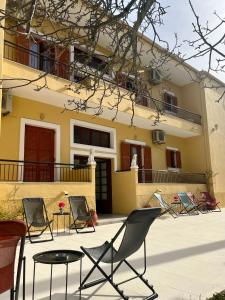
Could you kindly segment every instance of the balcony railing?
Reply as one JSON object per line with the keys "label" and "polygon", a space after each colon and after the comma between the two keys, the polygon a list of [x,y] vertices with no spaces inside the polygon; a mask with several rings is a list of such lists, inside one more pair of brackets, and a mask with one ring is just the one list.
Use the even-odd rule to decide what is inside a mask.
{"label": "balcony railing", "polygon": [[138,172],[138,182],[141,183],[179,183],[200,184],[206,184],[207,180],[206,179],[206,175],[203,173],[190,173],[174,172],[170,171],[146,169],[139,169]]}
{"label": "balcony railing", "polygon": [[10,42],[8,41],[4,41],[4,58],[23,64],[29,66],[33,68],[62,78],[69,79],[70,77],[70,67],[69,65],[55,59],[50,56],[52,55],[44,55]]}
{"label": "balcony railing", "polygon": [[201,116],[198,114],[189,111],[177,106],[168,103],[157,99],[143,96],[137,96],[136,101],[137,104],[154,109],[155,110],[160,111],[164,114],[169,114],[188,121],[193,122],[200,125],[201,123]]}
{"label": "balcony railing", "polygon": [[[90,76],[94,75],[86,71],[82,71],[78,74],[74,74],[72,78],[71,74],[75,73],[70,70],[70,65],[54,59],[49,56],[38,53],[15,44],[8,41],[4,41],[4,58],[26,65],[38,70],[66,79],[71,79],[75,82],[79,81],[87,76],[92,77]],[[140,95],[136,96],[136,103],[143,106],[151,108],[155,110],[161,111],[163,113],[173,115],[180,118],[193,122],[197,124],[201,124],[201,116],[195,113],[189,111],[177,106],[172,105],[160,100]],[[117,84],[111,79],[104,79],[111,84]]]}
{"label": "balcony railing", "polygon": [[89,169],[87,165],[77,165],[60,163],[44,162],[19,161],[17,160],[6,160],[0,159],[0,182],[55,182],[53,181],[62,182],[90,182]]}

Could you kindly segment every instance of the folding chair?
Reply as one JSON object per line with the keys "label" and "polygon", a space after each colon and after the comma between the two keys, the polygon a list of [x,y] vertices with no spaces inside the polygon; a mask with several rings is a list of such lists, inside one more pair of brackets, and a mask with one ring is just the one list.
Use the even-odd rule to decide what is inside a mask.
{"label": "folding chair", "polygon": [[[23,300],[25,299],[25,257],[23,256],[24,252],[25,239],[26,231],[26,226],[24,222],[20,221],[0,221],[0,282],[0,294],[10,290],[10,300],[18,300],[19,295],[20,281],[22,266],[23,268]],[[20,247],[17,268],[15,284],[14,281],[14,270],[16,251],[17,245],[20,240]]]}
{"label": "folding chair", "polygon": [[[51,241],[53,240],[53,236],[51,227],[52,219],[50,222],[48,218],[47,212],[43,198],[25,198],[23,199],[22,199],[24,214],[27,226],[28,237],[31,243],[35,243]],[[32,240],[32,238],[38,237],[42,235],[43,233],[47,228],[49,229],[51,237],[50,239],[40,240]],[[39,233],[37,234],[31,234],[31,230],[32,226],[34,228],[39,228],[35,230],[34,231],[34,232],[39,231]]]}
{"label": "folding chair", "polygon": [[161,194],[157,193],[152,194],[154,195],[154,196],[158,201],[160,205],[163,210],[164,211],[160,214],[163,215],[167,213],[169,213],[173,218],[177,218],[179,215],[176,211],[176,206],[175,204],[170,206],[163,198]]}
{"label": "folding chair", "polygon": [[[146,244],[145,240],[149,229],[154,220],[160,215],[161,209],[159,208],[146,208],[142,209],[138,209],[131,212],[121,227],[111,241],[111,242],[106,241],[103,245],[92,248],[81,247],[82,250],[93,263],[94,265],[83,280],[79,289],[83,290],[101,283],[108,281],[124,300],[128,298],[120,288],[118,286],[136,278],[138,278],[148,287],[152,294],[144,299],[154,299],[158,297],[158,295],[153,288],[143,276],[145,274],[147,266],[146,263]],[[144,269],[142,273],[139,273],[127,260],[127,258],[137,251],[141,246],[144,243]],[[114,283],[114,275],[123,262],[135,273],[135,276],[118,283]],[[85,283],[96,268],[102,273],[103,277],[88,283]],[[109,275],[100,267],[100,262],[106,263],[111,265],[111,271]],[[114,243],[123,231],[124,232],[121,243],[117,251],[114,247]],[[114,263],[118,263],[114,269]]]}
{"label": "folding chair", "polygon": [[187,195],[192,203],[193,204],[197,206],[198,212],[199,210],[202,214],[209,213],[209,210],[207,208],[206,202],[202,200],[200,200],[191,192],[187,192]]}
{"label": "folding chair", "polygon": [[193,204],[188,196],[185,192],[180,192],[178,193],[177,194],[181,203],[183,207],[183,208],[180,212],[180,214],[186,214],[190,215],[190,213],[194,213],[196,215],[200,214],[198,212],[198,206],[195,204]]}
{"label": "folding chair", "polygon": [[216,199],[212,197],[209,193],[210,192],[201,192],[202,198],[206,203],[206,205],[209,211],[216,212],[221,212],[221,208],[217,205],[221,202],[216,202]]}
{"label": "folding chair", "polygon": [[[86,233],[95,232],[95,229],[91,213],[90,212],[86,199],[84,196],[69,196],[68,199],[69,199],[70,207],[72,214],[73,220],[73,224],[71,224],[71,227],[76,229],[76,233]],[[93,230],[89,230],[83,231],[84,228],[86,228],[86,224],[91,224]],[[79,222],[84,224],[82,225],[77,225],[80,223]]]}

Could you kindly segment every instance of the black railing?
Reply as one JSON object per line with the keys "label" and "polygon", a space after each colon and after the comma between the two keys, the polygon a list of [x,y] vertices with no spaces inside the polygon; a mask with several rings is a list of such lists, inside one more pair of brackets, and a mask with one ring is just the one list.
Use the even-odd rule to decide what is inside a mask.
{"label": "black railing", "polygon": [[[69,64],[66,64],[53,58],[51,53],[48,55],[44,55],[10,42],[5,40],[4,43],[4,58],[26,65],[38,70],[66,79],[71,79],[75,82],[79,81],[86,77],[86,76],[90,77],[94,74],[88,73],[90,72],[80,70],[80,74],[74,74],[71,69]],[[154,98],[138,95],[136,98],[136,103],[140,105],[154,109],[163,113],[173,115],[180,118],[193,122],[197,124],[201,124],[201,116],[197,114],[184,109]],[[105,80],[111,84],[116,84],[115,81],[109,80]],[[73,74],[73,76],[69,76]]]}
{"label": "black railing", "polygon": [[16,182],[52,182],[56,181],[63,182],[90,182],[89,169],[87,165],[77,165],[60,163],[46,162],[36,162],[26,161],[10,160],[6,160],[0,159],[0,182],[7,182],[11,181]]}
{"label": "black railing", "polygon": [[138,182],[141,183],[180,183],[201,184],[206,184],[206,175],[203,173],[189,173],[175,172],[163,170],[162,171],[158,170],[146,169],[139,169],[138,172]]}
{"label": "black railing", "polygon": [[172,115],[197,124],[201,124],[201,116],[198,114],[194,113],[182,108],[168,103],[154,98],[142,96],[140,95],[136,97],[136,103],[143,106],[159,111],[163,114],[167,114]]}
{"label": "black railing", "polygon": [[69,65],[57,60],[51,56],[55,56],[50,52],[48,55],[44,55],[26,48],[10,42],[5,40],[4,43],[4,58],[23,64],[29,66],[33,68],[62,78],[69,79],[70,77],[70,67]]}

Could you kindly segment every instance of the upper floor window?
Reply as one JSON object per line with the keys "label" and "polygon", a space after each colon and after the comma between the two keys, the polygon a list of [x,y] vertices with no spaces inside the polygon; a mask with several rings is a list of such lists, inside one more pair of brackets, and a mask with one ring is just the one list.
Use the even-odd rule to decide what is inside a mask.
{"label": "upper floor window", "polygon": [[166,157],[167,167],[170,168],[176,169],[181,168],[181,155],[180,151],[173,149],[175,150],[171,149],[166,149]]}
{"label": "upper floor window", "polygon": [[74,125],[74,143],[96,146],[101,147],[110,148],[110,134],[111,133],[98,130],[88,128]]}
{"label": "upper floor window", "polygon": [[78,62],[85,65],[98,71],[104,71],[104,73],[109,74],[108,67],[107,69],[108,64],[105,60],[96,55],[93,55],[89,56],[88,53],[83,50],[80,49],[75,47],[74,50],[74,58],[75,62]]}
{"label": "upper floor window", "polygon": [[174,94],[167,92],[165,92],[164,95],[164,109],[167,111],[177,113],[177,98]]}
{"label": "upper floor window", "polygon": [[135,92],[137,89],[135,83],[134,78],[130,76],[125,73],[117,73],[116,77],[116,81],[119,86],[124,88],[132,92]]}

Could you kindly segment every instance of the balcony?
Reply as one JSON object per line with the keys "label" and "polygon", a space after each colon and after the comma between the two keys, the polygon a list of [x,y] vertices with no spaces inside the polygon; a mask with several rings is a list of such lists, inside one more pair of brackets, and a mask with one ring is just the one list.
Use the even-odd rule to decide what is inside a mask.
{"label": "balcony", "polygon": [[6,160],[0,159],[0,182],[47,182],[90,182],[90,172],[88,165],[76,165],[60,163],[44,162],[33,162],[14,160]]}
{"label": "balcony", "polygon": [[[83,74],[81,70],[78,74],[73,74],[73,78],[70,74],[75,73],[70,70],[70,65],[62,62],[53,58],[36,52],[25,48],[5,40],[4,45],[4,58],[22,64],[26,65],[34,69],[42,71],[47,74],[51,74],[56,76],[62,78],[76,82],[81,81],[88,76],[92,77],[92,73],[85,72],[87,73]],[[136,96],[136,104],[137,104],[143,107],[147,107],[159,111],[163,114],[177,117],[181,119],[189,121],[199,125],[201,125],[201,116],[198,114],[189,111],[178,106],[173,105],[160,100],[140,95]],[[117,84],[112,79],[106,78],[104,79],[111,84]],[[118,84],[120,86],[128,90],[132,89],[134,88],[129,86],[125,87]],[[146,126],[149,127],[149,125]]]}
{"label": "balcony", "polygon": [[201,125],[201,116],[198,114],[189,111],[182,108],[157,99],[143,96],[137,96],[136,101],[137,104],[153,109],[159,111],[163,114],[171,115],[185,120],[188,121]]}
{"label": "balcony", "polygon": [[69,65],[59,61],[49,56],[43,55],[34,51],[25,48],[16,44],[12,43],[8,41],[4,41],[4,58],[8,59],[15,62],[23,64],[35,69],[66,79],[70,79],[70,69]]}

